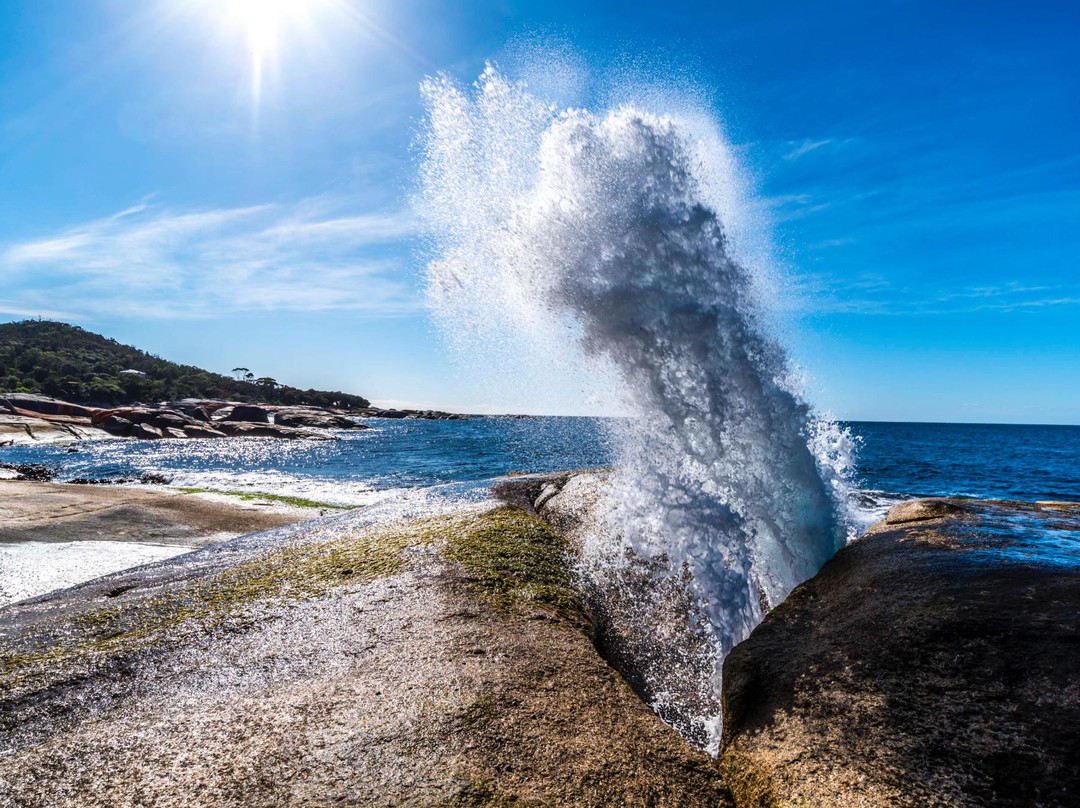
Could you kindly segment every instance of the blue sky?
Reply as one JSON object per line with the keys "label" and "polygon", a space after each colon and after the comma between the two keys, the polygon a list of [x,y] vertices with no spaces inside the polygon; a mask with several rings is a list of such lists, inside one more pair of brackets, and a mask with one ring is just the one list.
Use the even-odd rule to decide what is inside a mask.
{"label": "blue sky", "polygon": [[[494,391],[455,366],[423,309],[414,222],[408,211],[421,78],[440,70],[471,81],[491,58],[526,75],[534,43],[556,50],[603,88],[626,76],[680,86],[719,119],[752,180],[782,277],[790,350],[807,375],[813,400],[840,417],[856,419],[1080,423],[1080,155],[1076,149],[1080,109],[1080,8],[1074,4],[965,2],[788,3],[432,2],[425,0],[298,0],[264,60],[258,98],[243,0],[13,0],[0,5],[0,321],[35,316],[68,320],[168,358],[223,371],[240,364],[294,385],[352,390],[378,400],[469,410],[528,409],[527,391]],[[559,409],[576,413],[583,406],[569,394]]]}

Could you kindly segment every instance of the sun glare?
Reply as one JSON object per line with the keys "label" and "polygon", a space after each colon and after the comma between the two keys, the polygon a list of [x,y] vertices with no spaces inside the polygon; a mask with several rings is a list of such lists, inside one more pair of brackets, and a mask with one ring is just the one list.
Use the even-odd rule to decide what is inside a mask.
{"label": "sun glare", "polygon": [[256,102],[261,94],[262,77],[265,66],[276,58],[280,37],[283,31],[290,23],[297,22],[308,15],[312,7],[319,0],[229,0],[232,16],[246,31],[253,73],[253,90]]}

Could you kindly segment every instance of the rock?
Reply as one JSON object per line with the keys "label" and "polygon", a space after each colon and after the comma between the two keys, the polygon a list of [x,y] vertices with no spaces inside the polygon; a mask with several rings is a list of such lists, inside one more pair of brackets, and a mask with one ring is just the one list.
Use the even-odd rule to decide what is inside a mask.
{"label": "rock", "polygon": [[91,418],[91,424],[98,426],[111,417],[115,416],[123,418],[133,423],[151,424],[158,414],[157,410],[146,407],[120,407],[104,410],[97,410]]}
{"label": "rock", "polygon": [[560,536],[524,510],[504,508],[487,514],[465,513],[410,523],[371,524],[358,519],[345,531],[295,526],[105,578],[0,611],[0,630],[10,662],[0,669],[0,726],[6,739],[0,802],[27,807],[101,804],[279,806],[283,805],[620,806],[719,808],[731,805],[711,760],[662,723],[596,652],[589,635],[590,617],[576,594]]}
{"label": "rock", "polygon": [[0,413],[0,446],[49,444],[54,445],[69,445],[78,441],[101,437],[101,433],[90,426],[89,419],[70,416],[34,416]]}
{"label": "rock", "polygon": [[109,416],[97,425],[102,429],[112,435],[123,437],[129,436],[132,432],[134,425],[131,421],[123,417],[114,414]]}
{"label": "rock", "polygon": [[238,422],[259,423],[265,424],[270,422],[270,417],[268,411],[264,408],[252,405],[237,405],[232,410],[225,418],[225,420]]}
{"label": "rock", "polygon": [[646,703],[653,704],[663,719],[699,748],[718,745],[713,719],[718,720],[722,709],[713,682],[717,659],[707,631],[702,601],[695,595],[690,575],[672,567],[666,557],[649,558],[634,552],[612,533],[607,515],[612,505],[607,493],[611,469],[587,469],[569,473],[516,475],[499,480],[492,488],[494,497],[532,510],[567,537],[579,557],[577,569],[582,581],[585,601],[594,617],[596,650],[619,672]]}
{"label": "rock", "polygon": [[0,468],[15,473],[10,479],[15,479],[25,481],[32,481],[41,482],[54,480],[55,475],[54,469],[42,463],[24,463],[18,464],[4,463],[0,463]]}
{"label": "rock", "polygon": [[402,419],[408,417],[409,413],[405,412],[406,411],[387,409],[389,410],[382,410],[377,417],[396,419]]}
{"label": "rock", "polygon": [[225,405],[212,410],[211,411],[211,417],[212,421],[219,421],[228,419],[234,409],[234,405]]}
{"label": "rock", "polygon": [[918,499],[901,503],[890,508],[885,520],[889,524],[897,524],[952,516],[965,513],[966,509],[955,502],[945,499]]}
{"label": "rock", "polygon": [[225,433],[211,427],[207,424],[197,423],[186,424],[182,429],[185,436],[189,438],[219,438],[226,437]]}
{"label": "rock", "polygon": [[274,424],[290,427],[301,427],[344,430],[363,429],[369,429],[366,425],[360,424],[349,417],[318,410],[294,409],[284,409],[274,413]]}
{"label": "rock", "polygon": [[[1066,806],[1080,793],[1080,679],[1080,575],[1075,548],[1080,535],[1080,514],[1050,512],[1022,503],[965,502],[963,510],[922,505],[899,511],[905,522],[880,522],[864,538],[841,550],[815,577],[794,590],[726,660],[723,668],[724,732],[721,769],[740,806]],[[1048,543],[1045,531],[1050,528],[1075,537]]]}
{"label": "rock", "polygon": [[195,408],[188,413],[194,420],[205,422],[209,422],[212,421],[210,411],[205,407],[201,406]]}
{"label": "rock", "polygon": [[162,410],[154,413],[151,419],[150,423],[154,426],[160,429],[170,428],[180,430],[185,426],[192,423],[194,419],[179,412],[172,410]]}
{"label": "rock", "polygon": [[[174,492],[123,487],[123,483],[159,484],[165,481],[159,475],[148,474],[133,478],[83,478],[79,483],[23,482],[0,482],[0,543],[100,541],[104,537],[117,542],[150,542],[195,548],[217,544],[243,534],[294,523],[304,518],[304,514],[250,507],[239,501],[220,502]],[[3,767],[0,767],[0,804],[4,804]],[[5,620],[0,610],[0,624]],[[5,704],[0,691],[0,705]]]}
{"label": "rock", "polygon": [[134,424],[130,433],[130,437],[138,439],[145,439],[154,440],[162,438],[162,433],[147,424],[141,423]]}
{"label": "rock", "polygon": [[1080,502],[1066,501],[1036,501],[1036,506],[1045,509],[1063,511],[1080,511]]}
{"label": "rock", "polygon": [[327,440],[337,440],[332,436],[322,433],[271,424],[262,424],[243,422],[223,421],[216,424],[217,428],[226,435],[232,437],[265,437],[287,439]]}
{"label": "rock", "polygon": [[35,394],[11,393],[4,396],[10,407],[46,415],[62,415],[86,417],[91,417],[97,408],[76,405],[49,397]]}

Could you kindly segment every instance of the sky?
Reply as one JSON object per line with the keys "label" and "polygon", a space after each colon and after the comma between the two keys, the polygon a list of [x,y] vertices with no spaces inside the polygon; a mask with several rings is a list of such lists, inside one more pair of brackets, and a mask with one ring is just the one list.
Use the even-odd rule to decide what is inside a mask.
{"label": "sky", "polygon": [[[468,83],[491,61],[553,95],[532,55],[553,56],[600,88],[626,82],[675,87],[719,122],[742,166],[777,277],[785,340],[817,406],[843,419],[1080,424],[1080,48],[1080,5],[1048,2],[515,2],[511,0],[9,0],[0,5],[0,321],[37,317],[65,320],[169,359],[224,372],[239,365],[291,385],[351,391],[384,403],[478,412],[535,411],[529,390],[494,389],[453,356],[424,306],[422,237],[409,201],[415,187],[421,80],[440,71]],[[545,411],[587,412],[571,386]]]}

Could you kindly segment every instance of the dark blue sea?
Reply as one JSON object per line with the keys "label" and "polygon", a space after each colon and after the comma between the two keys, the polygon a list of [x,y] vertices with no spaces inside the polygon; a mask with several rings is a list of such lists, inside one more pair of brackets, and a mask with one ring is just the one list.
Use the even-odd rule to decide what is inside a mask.
{"label": "dark blue sea", "polygon": [[[487,417],[461,421],[369,420],[370,430],[340,433],[341,440],[330,442],[286,442],[264,439],[140,442],[109,440],[82,443],[73,454],[65,447],[0,447],[0,462],[43,462],[53,467],[60,481],[81,478],[134,479],[146,474],[159,475],[175,486],[288,494],[339,504],[366,504],[392,489],[486,480],[512,471],[540,472],[611,464],[614,455],[602,419],[554,417],[529,418]],[[858,445],[857,485],[868,509],[878,509],[895,500],[916,496],[960,495],[983,498],[1080,500],[1080,427],[864,422],[846,424]]]}

